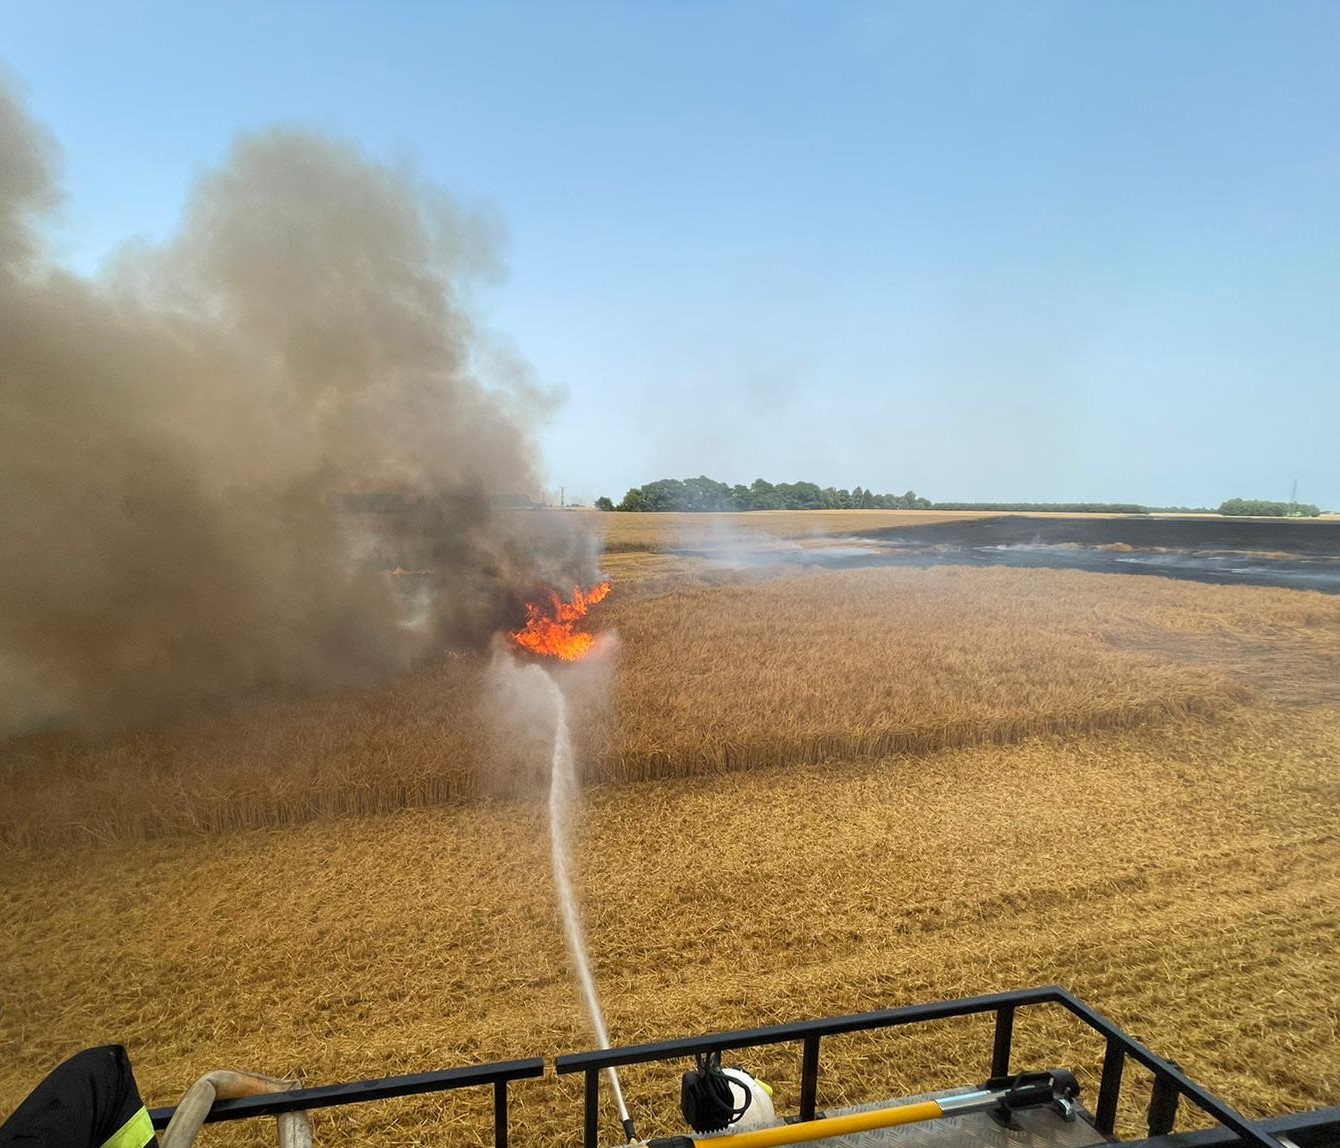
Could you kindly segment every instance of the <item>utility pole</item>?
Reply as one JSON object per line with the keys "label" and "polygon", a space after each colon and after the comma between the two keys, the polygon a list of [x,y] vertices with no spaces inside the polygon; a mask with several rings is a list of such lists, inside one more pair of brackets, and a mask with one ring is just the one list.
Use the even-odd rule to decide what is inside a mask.
{"label": "utility pole", "polygon": [[1292,486],[1289,513],[1290,518],[1297,515],[1297,491],[1298,481],[1295,477]]}
{"label": "utility pole", "polygon": [[[565,487],[560,486],[560,508],[565,508],[566,505],[565,500]],[[1296,482],[1295,487],[1296,489]]]}

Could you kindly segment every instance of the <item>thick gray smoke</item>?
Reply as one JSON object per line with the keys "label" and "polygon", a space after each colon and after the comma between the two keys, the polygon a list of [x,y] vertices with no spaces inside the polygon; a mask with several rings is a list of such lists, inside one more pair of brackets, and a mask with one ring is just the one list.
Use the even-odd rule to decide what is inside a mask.
{"label": "thick gray smoke", "polygon": [[445,197],[339,143],[299,132],[275,131],[239,139],[224,165],[193,190],[180,233],[160,249],[131,249],[98,281],[83,280],[43,261],[38,225],[57,197],[54,149],[13,97],[0,88],[0,643],[0,732],[51,720],[112,720],[264,691],[373,681],[451,646],[481,645],[501,626],[518,621],[519,603],[541,583],[569,585],[594,579],[594,550],[564,516],[506,509],[508,497],[535,489],[531,431],[545,401],[524,376],[481,382],[471,353],[479,343],[458,301],[462,262],[487,236]]}

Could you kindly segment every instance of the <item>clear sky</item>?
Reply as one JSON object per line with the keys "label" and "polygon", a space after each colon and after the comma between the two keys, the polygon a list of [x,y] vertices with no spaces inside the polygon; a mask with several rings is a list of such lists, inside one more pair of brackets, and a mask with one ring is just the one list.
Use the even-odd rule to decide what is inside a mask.
{"label": "clear sky", "polygon": [[168,235],[193,177],[221,160],[235,132],[281,122],[351,137],[380,159],[408,161],[461,198],[490,204],[506,223],[509,276],[478,296],[480,312],[567,399],[542,437],[548,480],[587,500],[657,478],[705,473],[730,482],[807,480],[952,499],[1109,500],[1215,505],[1229,496],[1287,498],[1296,477],[1300,499],[1340,509],[1340,4],[1207,2],[929,3],[145,4],[0,1],[0,59],[64,149],[67,202],[55,240],[66,263],[90,271],[126,237]]}

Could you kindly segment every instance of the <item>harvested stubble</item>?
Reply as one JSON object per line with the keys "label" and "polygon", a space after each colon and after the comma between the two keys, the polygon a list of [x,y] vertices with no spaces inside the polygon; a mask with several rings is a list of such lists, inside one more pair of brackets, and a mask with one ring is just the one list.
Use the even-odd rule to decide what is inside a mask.
{"label": "harvested stubble", "polygon": [[[792,767],[595,789],[577,828],[577,872],[595,966],[615,1040],[625,1043],[1060,980],[1253,1114],[1340,1103],[1339,984],[1340,725],[1328,707],[1273,712],[1240,709],[1219,720],[946,751],[926,758]],[[210,1066],[233,1064],[321,1083],[516,1055],[551,1054],[592,1045],[568,971],[549,878],[543,810],[535,804],[497,802],[79,854],[11,856],[0,885],[0,965],[7,973],[6,1011],[0,1021],[0,1112],[61,1057],[85,1043],[125,1040],[152,1102],[168,1102]],[[932,1035],[831,1042],[819,1103],[868,1100],[983,1076],[990,1037],[979,1025],[945,1025]],[[317,1143],[488,1144],[488,1096],[473,1101],[387,1103],[317,1117]],[[517,1145],[576,1144],[582,1105],[570,1079],[519,1085],[513,1130]],[[1021,1020],[1019,1066],[1076,1065],[1092,1101],[1102,1049],[1056,1016]],[[670,1130],[677,1093],[671,1073],[628,1073],[633,1110],[644,1133]],[[796,1106],[798,1052],[741,1057],[775,1082],[784,1109]],[[272,1143],[271,1125],[212,1130],[211,1143]]]}
{"label": "harvested stubble", "polygon": [[[1032,734],[1135,725],[1221,711],[1246,696],[1242,674],[1266,656],[1312,683],[1334,681],[1340,662],[1340,601],[1319,595],[1068,572],[946,569],[891,569],[796,575],[661,594],[637,582],[596,608],[594,625],[616,627],[622,640],[614,704],[578,715],[589,779],[622,781],[903,752],[915,754],[970,743],[1005,743]],[[0,747],[0,845],[140,839],[303,823],[314,818],[379,812],[514,791],[528,779],[498,771],[478,700],[484,657],[459,657],[379,689],[261,707],[97,738],[55,733],[13,740]]]}

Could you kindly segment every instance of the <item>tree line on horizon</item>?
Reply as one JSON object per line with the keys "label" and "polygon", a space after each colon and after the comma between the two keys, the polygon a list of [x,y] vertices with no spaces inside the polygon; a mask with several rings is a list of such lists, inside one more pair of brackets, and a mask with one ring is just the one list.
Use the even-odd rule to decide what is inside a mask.
{"label": "tree line on horizon", "polygon": [[1158,512],[1204,513],[1236,516],[1317,517],[1321,511],[1314,505],[1233,498],[1214,509],[1206,507],[1153,507],[1130,503],[1063,502],[1049,503],[933,502],[909,490],[902,494],[881,494],[860,486],[851,489],[819,486],[808,481],[774,484],[760,478],[749,485],[731,485],[701,475],[694,478],[657,480],[629,490],[618,504],[603,495],[594,502],[597,510],[636,512],[712,512],[774,510],[891,509],[965,511],[1142,514]]}
{"label": "tree line on horizon", "polygon": [[661,479],[629,490],[617,506],[607,496],[596,499],[596,509],[611,511],[679,511],[702,512],[770,510],[848,509],[931,509],[931,503],[910,490],[901,495],[876,493],[858,486],[851,490],[820,486],[810,482],[772,484],[761,477],[748,486],[741,484],[729,485],[701,475],[690,479]]}
{"label": "tree line on horizon", "polygon": [[1219,507],[1218,513],[1227,516],[1311,517],[1318,517],[1321,513],[1319,507],[1313,504],[1234,498],[1226,501]]}

